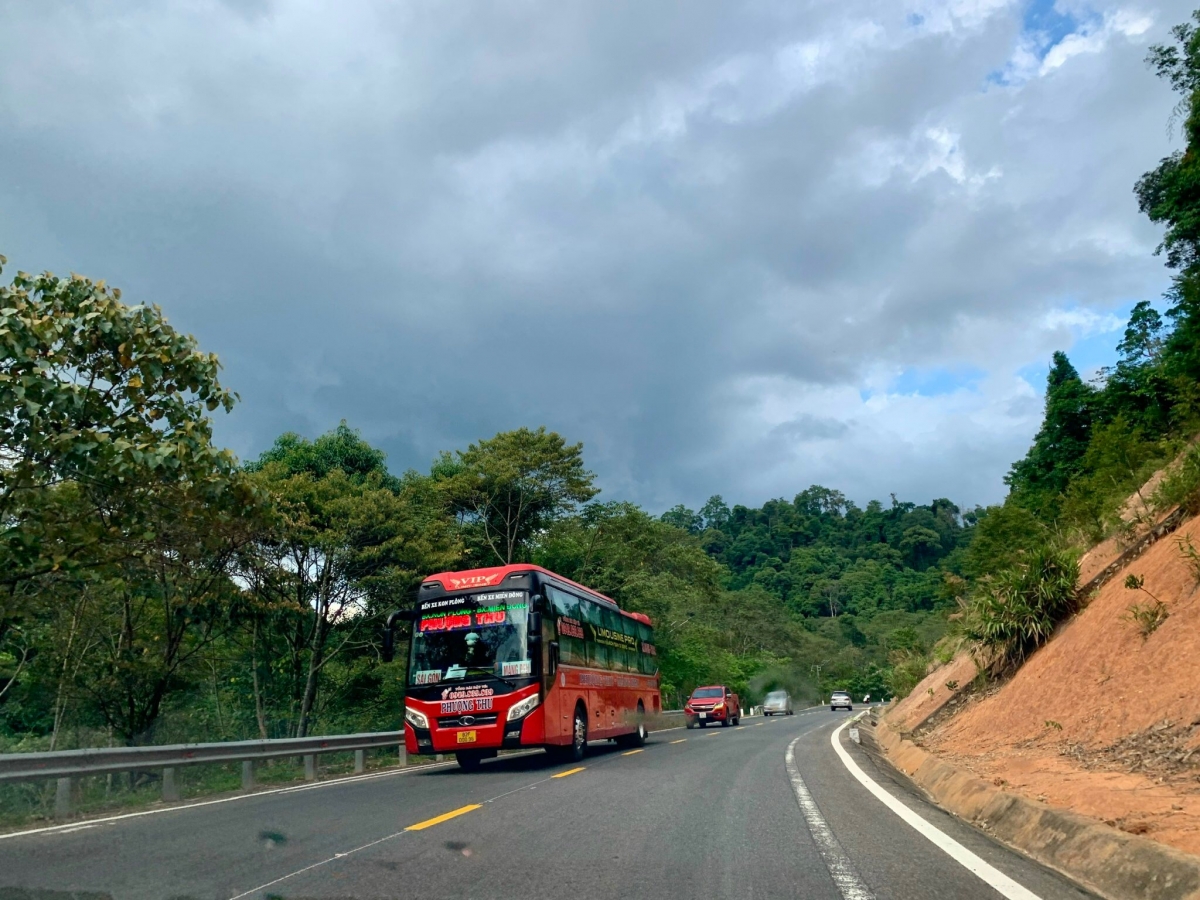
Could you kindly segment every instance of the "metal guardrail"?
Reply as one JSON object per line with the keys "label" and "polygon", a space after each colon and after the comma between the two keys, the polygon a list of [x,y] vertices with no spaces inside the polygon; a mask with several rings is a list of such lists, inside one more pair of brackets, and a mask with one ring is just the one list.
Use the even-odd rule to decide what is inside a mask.
{"label": "metal guardrail", "polygon": [[[174,770],[183,766],[242,762],[242,790],[254,788],[254,762],[287,757],[303,757],[306,781],[316,780],[318,755],[345,752],[355,752],[355,773],[365,770],[365,750],[399,746],[401,766],[407,763],[403,731],[313,737],[131,747],[97,748],[48,752],[0,754],[0,783],[39,780],[57,780],[55,817],[65,817],[71,813],[75,779],[130,771],[160,770],[163,801],[174,802],[180,800]],[[682,716],[684,710],[665,710],[657,714],[664,717]]]}
{"label": "metal guardrail", "polygon": [[355,752],[355,773],[365,771],[365,750],[400,746],[400,763],[405,764],[404,733],[399,731],[361,734],[194,744],[104,748],[32,753],[0,754],[0,783],[34,780],[57,779],[55,817],[70,815],[74,778],[150,769],[161,769],[163,800],[170,802],[179,801],[174,770],[180,766],[242,762],[242,788],[249,791],[254,785],[254,765],[255,761],[286,757],[303,757],[306,781],[316,780],[318,755],[328,753]]}
{"label": "metal guardrail", "polygon": [[[317,780],[317,756],[330,753],[355,752],[355,773],[364,772],[366,749],[400,747],[400,765],[407,764],[403,731],[297,738],[131,747],[97,748],[64,751],[0,754],[0,783],[39,780],[57,780],[55,817],[70,815],[75,779],[130,771],[161,770],[163,801],[174,802],[180,800],[174,770],[183,766],[242,762],[242,790],[254,787],[254,762],[287,757],[303,757],[306,781]],[[684,710],[660,710],[658,717],[684,716]]]}
{"label": "metal guardrail", "polygon": [[210,763],[224,763],[362,750],[399,745],[404,741],[403,732],[380,732],[348,735],[172,745],[102,748],[46,752],[0,754],[0,782],[97,775],[147,768],[161,768]]}

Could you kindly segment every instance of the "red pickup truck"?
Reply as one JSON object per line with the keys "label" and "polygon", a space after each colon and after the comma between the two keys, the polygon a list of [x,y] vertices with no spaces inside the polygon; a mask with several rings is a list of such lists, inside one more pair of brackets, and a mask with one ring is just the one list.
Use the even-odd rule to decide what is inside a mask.
{"label": "red pickup truck", "polygon": [[691,729],[697,726],[703,727],[710,722],[719,723],[723,726],[738,725],[740,721],[740,702],[738,696],[725,685],[696,687],[685,706],[686,728]]}

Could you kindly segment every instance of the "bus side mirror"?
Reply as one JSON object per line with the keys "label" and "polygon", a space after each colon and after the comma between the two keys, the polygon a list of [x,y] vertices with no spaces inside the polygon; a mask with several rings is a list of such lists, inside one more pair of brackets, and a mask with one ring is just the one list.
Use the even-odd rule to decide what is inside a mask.
{"label": "bus side mirror", "polygon": [[542,613],[536,610],[529,613],[528,624],[529,637],[531,642],[537,642],[541,640],[542,636]]}
{"label": "bus side mirror", "polygon": [[410,610],[398,610],[393,612],[388,616],[383,630],[381,656],[383,662],[388,663],[393,662],[395,655],[395,627],[398,620],[411,621],[415,620],[415,612]]}
{"label": "bus side mirror", "polygon": [[383,662],[390,663],[394,660],[395,650],[394,643],[394,633],[392,629],[384,627],[382,638],[382,642],[381,657]]}
{"label": "bus side mirror", "polygon": [[558,641],[550,641],[548,645],[549,655],[549,675],[553,676],[557,670],[559,659],[559,645]]}

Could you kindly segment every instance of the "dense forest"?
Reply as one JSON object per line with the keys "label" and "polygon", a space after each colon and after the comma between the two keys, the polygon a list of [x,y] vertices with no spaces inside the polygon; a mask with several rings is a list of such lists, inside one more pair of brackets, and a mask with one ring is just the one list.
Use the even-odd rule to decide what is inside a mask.
{"label": "dense forest", "polygon": [[518,428],[436,456],[425,471],[392,472],[383,454],[345,423],[319,436],[282,435],[255,459],[243,463],[213,443],[211,415],[232,409],[239,398],[220,382],[218,360],[171,327],[157,306],[125,304],[118,290],[81,276],[17,275],[0,292],[0,710],[0,751],[399,728],[402,716],[404,662],[382,663],[378,637],[383,616],[410,601],[424,574],[445,569],[531,560],[600,590],[655,620],[666,703],[672,706],[698,682],[727,682],[753,700],[778,685],[811,702],[835,687],[883,697],[908,691],[932,660],[966,641],[991,650],[997,673],[1020,663],[1076,605],[1076,560],[1081,549],[1107,535],[1129,536],[1140,524],[1117,514],[1123,502],[1157,467],[1181,458],[1146,504],[1152,510],[1195,501],[1200,491],[1200,456],[1188,442],[1200,425],[1200,36],[1190,23],[1175,29],[1176,45],[1152,48],[1150,64],[1181,96],[1187,147],[1144,175],[1134,190],[1141,210],[1166,229],[1160,250],[1177,274],[1165,301],[1136,303],[1112,367],[1085,381],[1062,352],[1050,360],[1044,421],[1028,453],[1008,473],[1009,496],[1000,506],[962,510],[946,499],[856,503],[821,485],[752,509],[713,496],[698,512],[679,505],[661,515],[601,497],[581,446],[545,429]]}

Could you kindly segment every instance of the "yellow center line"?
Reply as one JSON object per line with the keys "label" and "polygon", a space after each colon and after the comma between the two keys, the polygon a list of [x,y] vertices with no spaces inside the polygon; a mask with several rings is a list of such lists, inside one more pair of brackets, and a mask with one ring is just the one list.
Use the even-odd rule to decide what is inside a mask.
{"label": "yellow center line", "polygon": [[471,804],[457,809],[407,827],[404,831],[413,831],[422,830],[449,820],[474,810],[481,808],[481,804]]}
{"label": "yellow center line", "polygon": [[720,732],[713,732],[705,736],[720,736]]}
{"label": "yellow center line", "polygon": [[583,771],[587,767],[576,767],[560,773],[553,775],[552,778],[563,778],[577,773]]}
{"label": "yellow center line", "polygon": [[628,756],[643,752],[643,748],[639,748],[626,752],[621,755]]}
{"label": "yellow center line", "polygon": [[686,741],[686,738],[682,739],[676,740],[669,742],[672,744],[677,744],[682,743]]}

